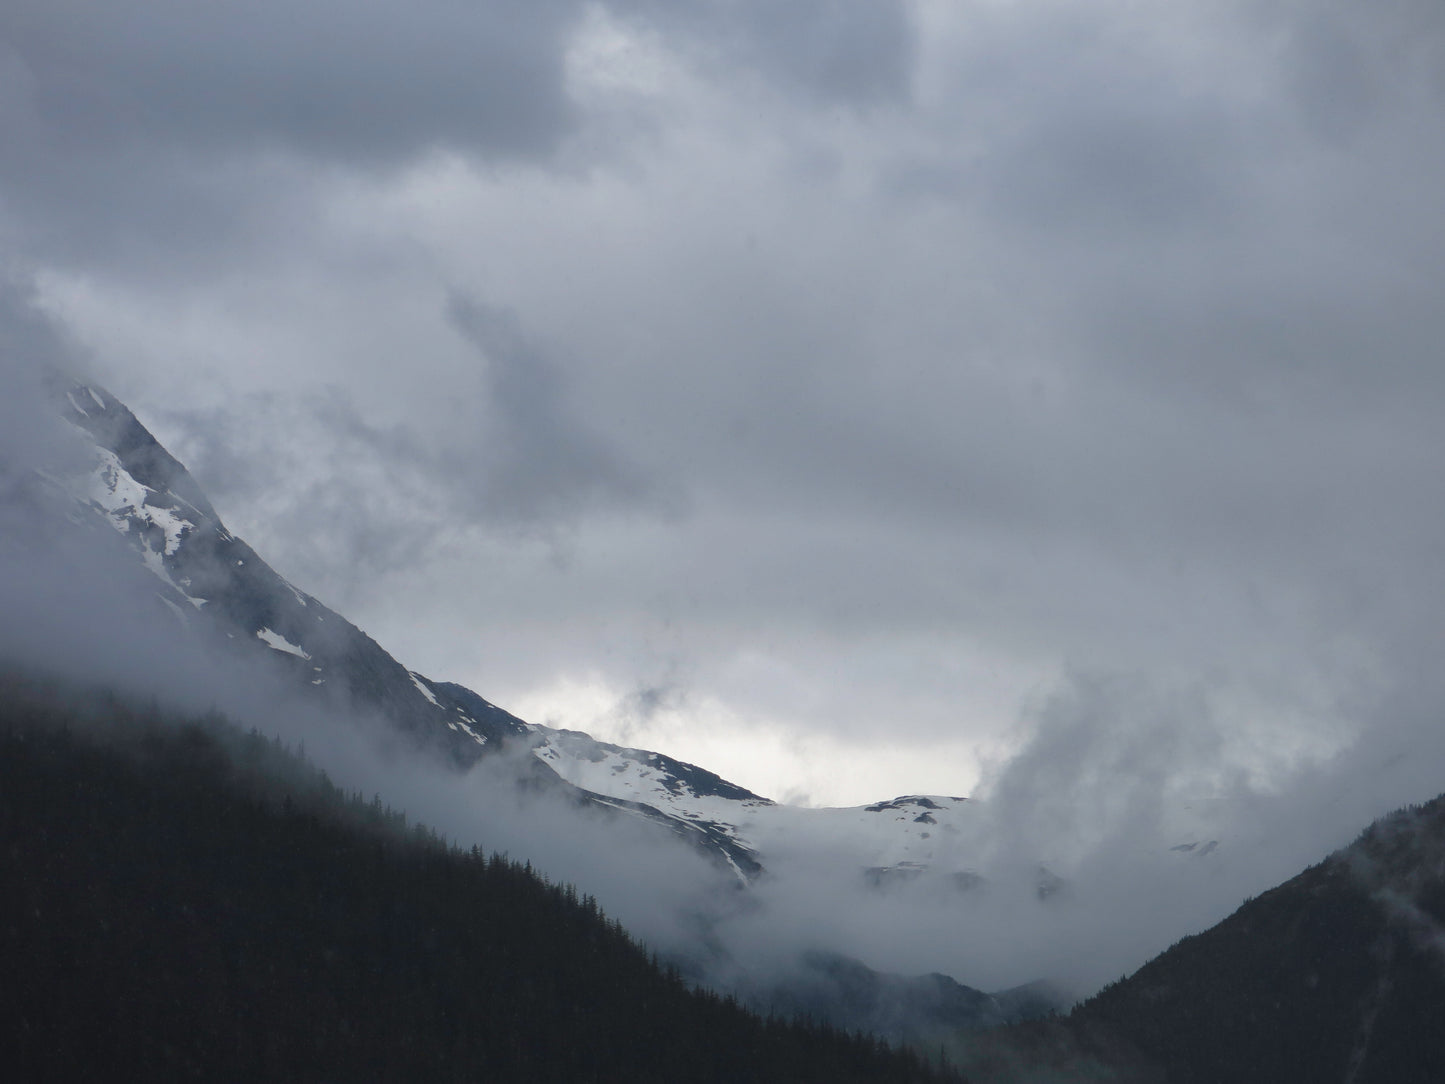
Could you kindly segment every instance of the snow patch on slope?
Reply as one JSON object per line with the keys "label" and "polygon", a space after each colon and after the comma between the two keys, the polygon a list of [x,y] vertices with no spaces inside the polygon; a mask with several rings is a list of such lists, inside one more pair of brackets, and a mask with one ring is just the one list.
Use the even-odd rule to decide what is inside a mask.
{"label": "snow patch on slope", "polygon": [[464,715],[455,720],[449,720],[446,725],[453,731],[467,734],[479,745],[484,745],[488,742],[486,736],[477,732],[468,722],[475,722]]}
{"label": "snow patch on slope", "polygon": [[915,866],[955,874],[975,867],[980,856],[982,826],[973,804],[964,798],[938,795],[914,795],[860,807],[809,808],[782,806],[756,811],[745,828],[763,854],[810,849],[822,852],[848,853],[860,868]]}
{"label": "snow patch on slope", "polygon": [[256,637],[275,650],[287,653],[308,660],[312,657],[299,646],[290,642],[284,637],[267,627],[263,627],[255,633]]}
{"label": "snow patch on slope", "polygon": [[766,798],[739,799],[699,793],[686,781],[669,771],[664,763],[669,759],[645,750],[625,749],[602,743],[582,733],[532,725],[532,731],[537,742],[532,754],[552,767],[565,780],[596,794],[645,804],[685,820],[712,823],[735,835],[731,829],[739,816],[751,807],[773,805]]}
{"label": "snow patch on slope", "polygon": [[164,556],[174,555],[186,534],[194,528],[194,523],[180,515],[176,509],[153,501],[154,492],[127,472],[116,455],[109,450],[99,449],[100,462],[90,476],[89,497],[106,513],[113,526],[122,533],[129,533],[133,527],[159,529],[164,540],[159,552]]}
{"label": "snow patch on slope", "polygon": [[192,597],[186,589],[188,583],[177,582],[166,565],[165,558],[175,555],[185,538],[195,527],[195,523],[179,514],[178,508],[161,503],[165,497],[179,505],[186,504],[171,494],[160,495],[133,477],[112,451],[96,447],[96,465],[84,479],[66,487],[81,501],[98,510],[109,524],[120,533],[129,537],[139,550],[144,564],[157,578],[199,610],[206,600]]}
{"label": "snow patch on slope", "polygon": [[87,410],[83,408],[77,400],[74,391],[67,391],[66,395],[72,407],[75,411],[83,416],[88,417],[89,415]]}
{"label": "snow patch on slope", "polygon": [[413,684],[432,705],[436,706],[440,706],[439,702],[434,694],[428,686],[422,680],[417,673],[408,671],[409,675]]}

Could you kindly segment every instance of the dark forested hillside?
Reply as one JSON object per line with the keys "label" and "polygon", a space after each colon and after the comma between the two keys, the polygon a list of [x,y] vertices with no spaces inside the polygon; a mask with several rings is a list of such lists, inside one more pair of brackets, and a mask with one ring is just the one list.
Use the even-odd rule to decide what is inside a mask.
{"label": "dark forested hillside", "polygon": [[[1047,1079],[1167,1080],[1171,1084],[1315,1084],[1330,1081],[1358,1084],[1436,1084],[1445,1079],[1445,800],[1443,796],[1421,807],[1402,810],[1374,824],[1351,846],[1239,908],[1232,916],[1204,933],[1186,938],[1132,975],[1100,992],[1065,1019],[1011,1029],[974,1041],[967,1061],[978,1075],[1024,1081]],[[1099,1074],[1044,1076],[1045,1071],[1083,1072]]]}
{"label": "dark forested hillside", "polygon": [[1169,1069],[1170,1080],[1183,1084],[1348,1080],[1354,1084],[1431,1084],[1445,1079],[1445,802],[1439,798],[1425,807],[1400,812],[1372,826],[1354,845],[1249,903],[1214,929],[1184,941],[1121,984],[1103,992],[1075,1013],[1082,1022],[1124,1036]]}
{"label": "dark forested hillside", "polygon": [[663,972],[589,898],[544,882],[515,860],[454,848],[372,799],[343,793],[297,757],[265,738],[240,733],[219,720],[179,721],[107,698],[63,696],[11,675],[0,681],[0,1053],[10,1079],[139,1079],[603,1081],[918,1081],[952,1078],[875,1042],[797,1023],[763,1020]]}

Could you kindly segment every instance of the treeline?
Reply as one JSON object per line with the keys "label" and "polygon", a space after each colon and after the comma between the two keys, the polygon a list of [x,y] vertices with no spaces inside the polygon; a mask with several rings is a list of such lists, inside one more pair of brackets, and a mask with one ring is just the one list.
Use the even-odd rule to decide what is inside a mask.
{"label": "treeline", "polygon": [[525,863],[449,844],[373,798],[343,792],[289,749],[214,718],[187,720],[105,696],[76,698],[11,674],[0,676],[0,1057],[10,1080],[131,1079],[545,1081],[930,1081],[962,1078],[871,1039],[794,1021],[761,1018],[660,968],[591,898],[541,880]]}

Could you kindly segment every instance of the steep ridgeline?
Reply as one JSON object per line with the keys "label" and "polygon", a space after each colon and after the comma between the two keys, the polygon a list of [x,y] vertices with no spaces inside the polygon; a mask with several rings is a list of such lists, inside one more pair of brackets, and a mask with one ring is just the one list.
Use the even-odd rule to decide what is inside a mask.
{"label": "steep ridgeline", "polygon": [[[56,397],[63,415],[95,443],[95,466],[87,477],[68,481],[79,502],[123,534],[157,580],[157,595],[191,632],[224,642],[229,650],[268,658],[309,695],[346,710],[379,715],[412,740],[462,770],[501,750],[546,752],[556,732],[531,726],[460,685],[432,681],[406,668],[357,627],[279,575],[242,540],[229,532],[191,475],[120,402],[101,388],[56,378]],[[560,792],[580,805],[645,821],[693,844],[745,881],[761,872],[756,855],[723,825],[651,804],[644,793],[633,798],[597,793],[559,777],[544,755],[517,758],[519,784]],[[766,801],[693,766],[666,759],[672,796],[693,793],[694,787],[746,803]]]}
{"label": "steep ridgeline", "polygon": [[412,674],[362,631],[276,573],[248,544],[230,533],[186,469],[158,443],[127,408],[97,386],[73,385],[64,390],[65,416],[95,441],[97,460],[79,495],[129,541],[160,582],[158,593],[186,625],[203,635],[223,634],[240,651],[267,655],[300,683],[355,709],[377,712],[426,745],[441,750],[460,767],[474,763],[490,744],[497,746],[527,734],[526,724],[487,704],[478,718],[455,706],[443,706],[420,675]]}

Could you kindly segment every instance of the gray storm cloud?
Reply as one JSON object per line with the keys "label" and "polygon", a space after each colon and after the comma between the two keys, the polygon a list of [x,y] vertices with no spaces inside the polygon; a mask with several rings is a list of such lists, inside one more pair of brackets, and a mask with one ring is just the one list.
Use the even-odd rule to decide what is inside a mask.
{"label": "gray storm cloud", "polygon": [[[499,163],[550,162],[578,130],[588,106],[567,85],[567,53],[588,6],[577,0],[414,5],[405,16],[381,4],[315,0],[302,5],[220,2],[201,9],[171,0],[147,0],[121,12],[96,0],[16,0],[0,17],[0,167],[6,190],[7,229],[54,261],[145,263],[149,275],[174,275],[176,260],[223,266],[257,247],[264,251],[313,226],[310,215],[327,197],[316,170],[388,174],[439,150]],[[793,5],[782,18],[769,5],[661,5],[625,2],[606,6],[621,16],[660,21],[726,68],[739,63],[831,102],[905,94],[910,64],[910,25],[903,5],[817,2]]]}

